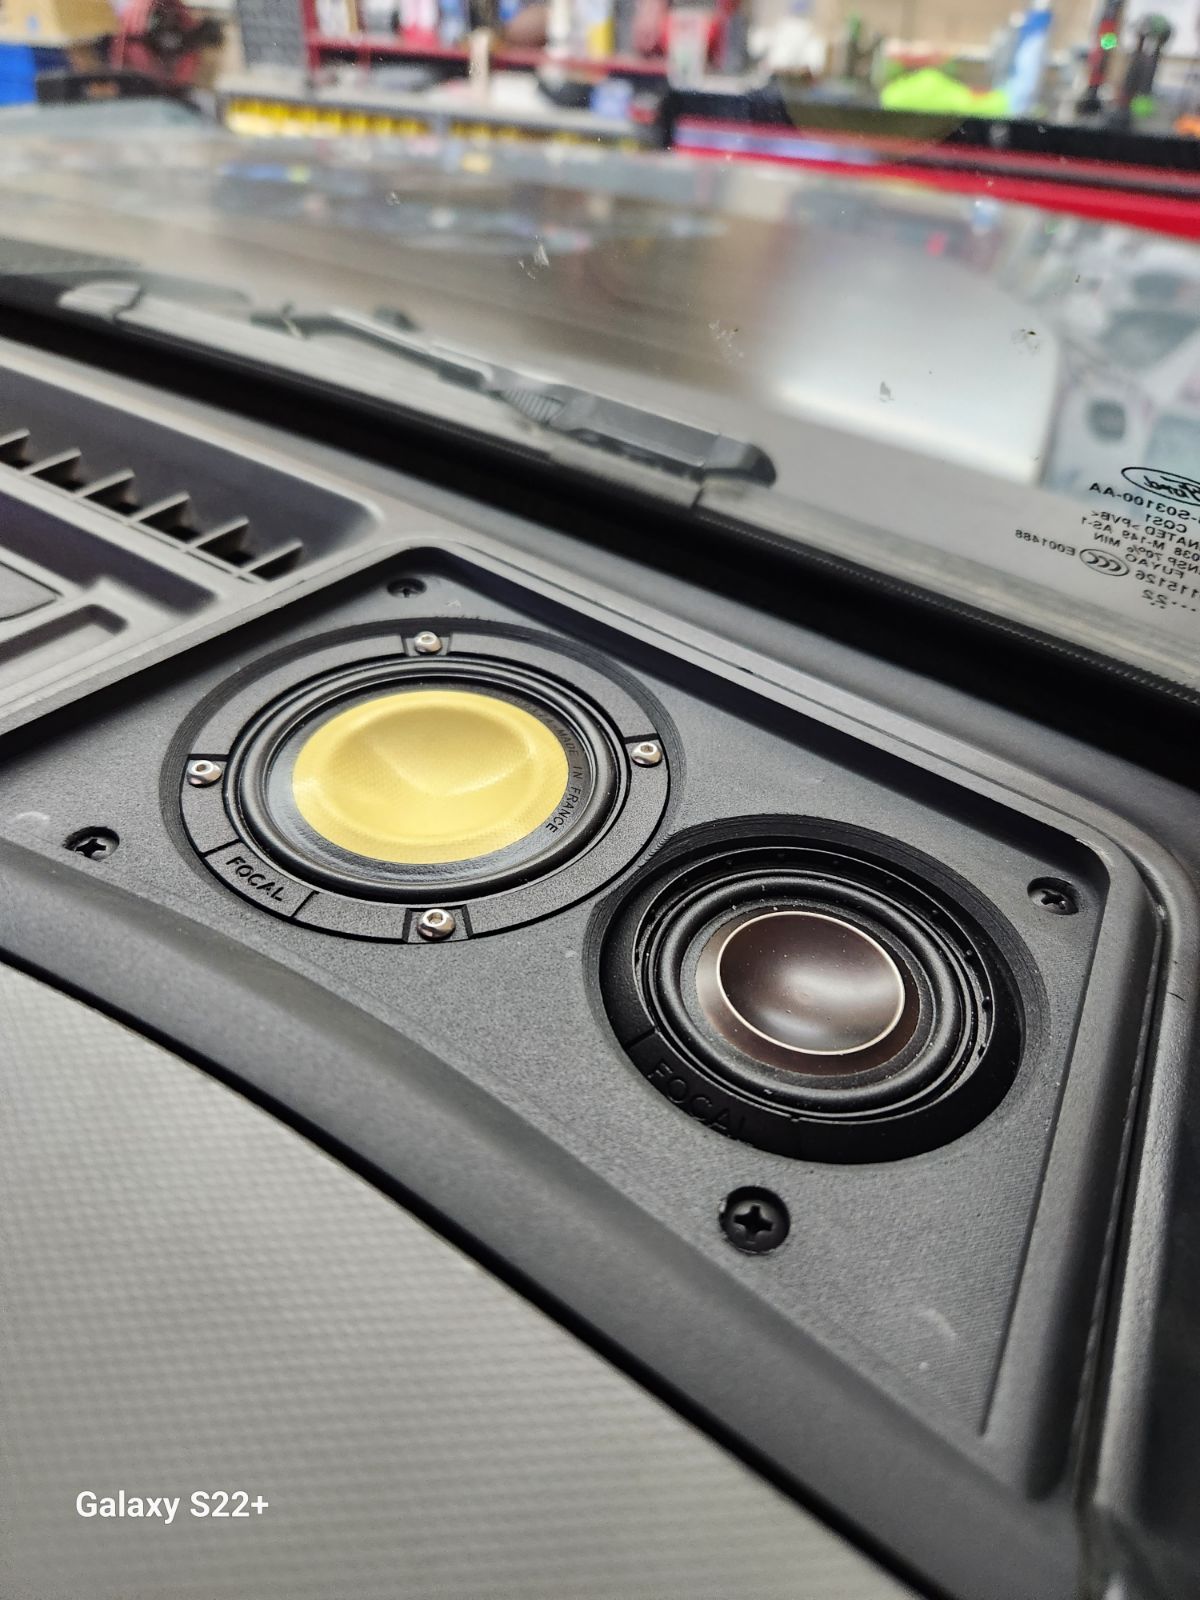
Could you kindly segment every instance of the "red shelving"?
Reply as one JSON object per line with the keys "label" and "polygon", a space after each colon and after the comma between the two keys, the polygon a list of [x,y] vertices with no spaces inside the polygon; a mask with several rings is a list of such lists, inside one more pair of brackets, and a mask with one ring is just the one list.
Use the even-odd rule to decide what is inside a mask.
{"label": "red shelving", "polygon": [[[306,43],[310,65],[318,65],[326,54],[351,54],[363,59],[382,58],[420,62],[448,62],[468,64],[468,52],[465,47],[447,46],[431,35],[419,37],[363,34],[336,36],[321,34],[314,25],[314,20],[306,16]],[[501,48],[492,52],[492,65],[498,69],[530,70],[542,66],[558,66],[567,71],[660,80],[665,77],[665,62],[660,59],[615,56],[604,58],[551,57],[545,50]]]}

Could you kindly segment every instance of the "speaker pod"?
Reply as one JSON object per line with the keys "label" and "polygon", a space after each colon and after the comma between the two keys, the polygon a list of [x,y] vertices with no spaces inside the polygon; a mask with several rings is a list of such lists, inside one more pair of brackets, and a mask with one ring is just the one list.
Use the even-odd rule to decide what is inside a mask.
{"label": "speaker pod", "polygon": [[1024,1023],[1019,991],[1003,946],[1015,951],[1016,935],[933,863],[901,862],[887,840],[858,833],[836,838],[777,832],[753,818],[681,851],[622,907],[609,927],[601,954],[604,1005],[622,1045],[653,1088],[712,1129],[781,1154],[830,1161],[878,1161],[920,1153],[959,1136],[993,1110],[1014,1080],[1022,1055]]}

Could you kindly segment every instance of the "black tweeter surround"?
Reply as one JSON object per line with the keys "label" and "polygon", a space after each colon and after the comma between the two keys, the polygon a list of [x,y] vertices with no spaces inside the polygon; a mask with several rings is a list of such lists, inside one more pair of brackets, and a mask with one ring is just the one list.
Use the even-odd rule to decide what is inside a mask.
{"label": "black tweeter surround", "polygon": [[864,836],[838,841],[803,835],[752,837],[761,825],[751,822],[724,838],[680,850],[672,866],[658,871],[615,917],[601,960],[604,998],[614,1029],[646,1080],[672,1103],[715,1130],[776,1152],[815,1159],[864,1162],[910,1155],[959,1136],[996,1106],[1012,1082],[1021,1058],[1025,1022],[1012,965],[1000,950],[1017,936],[980,908],[968,907],[969,891],[946,886],[945,874],[889,859],[888,841]]}

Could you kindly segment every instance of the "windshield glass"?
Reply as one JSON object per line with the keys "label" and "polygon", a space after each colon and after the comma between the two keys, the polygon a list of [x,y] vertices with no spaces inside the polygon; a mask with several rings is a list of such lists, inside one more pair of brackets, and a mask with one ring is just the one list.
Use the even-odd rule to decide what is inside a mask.
{"label": "windshield glass", "polygon": [[57,54],[13,24],[0,53],[12,87],[0,117],[0,301],[39,309],[360,393],[720,516],[733,541],[744,527],[1187,685],[1200,684],[1200,4],[1179,0],[1148,20],[1110,0],[1032,7],[805,3],[461,5],[372,9],[368,0],[242,0],[233,11],[143,0],[100,37],[92,0],[24,0],[64,42]]}

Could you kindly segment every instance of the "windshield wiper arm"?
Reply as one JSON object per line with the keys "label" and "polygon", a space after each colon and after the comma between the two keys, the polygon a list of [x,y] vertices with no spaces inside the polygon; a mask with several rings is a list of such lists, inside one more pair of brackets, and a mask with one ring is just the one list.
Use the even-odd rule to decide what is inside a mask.
{"label": "windshield wiper arm", "polygon": [[500,400],[536,425],[587,448],[606,451],[635,463],[700,481],[715,475],[768,486],[775,482],[775,468],[769,457],[757,446],[574,386],[550,381],[444,346],[421,335],[409,318],[393,313],[381,315],[334,308],[318,314],[305,314],[286,307],[278,313],[254,314],[256,325],[274,326],[302,338],[331,334],[349,334],[421,366],[441,378]]}
{"label": "windshield wiper arm", "polygon": [[[58,309],[92,316],[256,361],[295,370],[295,362],[280,358],[288,346],[317,344],[326,336],[350,337],[422,368],[436,378],[501,403],[524,419],[543,439],[543,450],[557,461],[667,492],[672,499],[695,500],[709,481],[720,480],[770,487],[777,477],[771,457],[755,445],[569,384],[559,383],[443,345],[421,334],[403,313],[368,314],[341,308],[309,314],[287,305],[278,311],[251,310],[244,319],[154,294],[133,276],[90,282],[59,295]],[[359,373],[348,383],[343,365],[336,382],[361,392],[368,387]]]}

